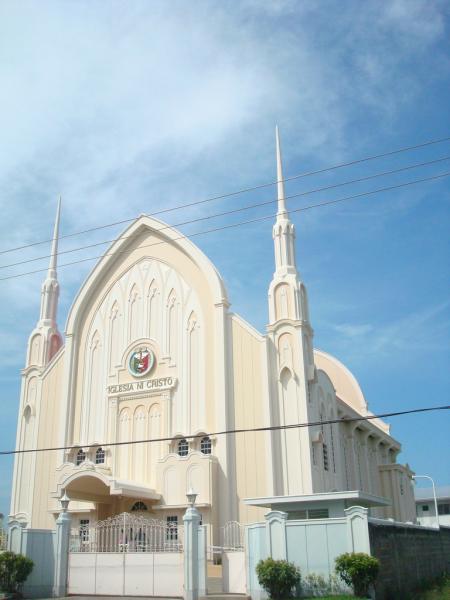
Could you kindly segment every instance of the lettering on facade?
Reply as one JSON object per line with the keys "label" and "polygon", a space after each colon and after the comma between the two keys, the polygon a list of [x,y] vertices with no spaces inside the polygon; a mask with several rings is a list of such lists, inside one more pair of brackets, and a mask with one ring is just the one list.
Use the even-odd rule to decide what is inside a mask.
{"label": "lettering on facade", "polygon": [[168,376],[170,377],[153,378],[145,380],[113,385],[107,386],[107,390],[108,394],[113,395],[117,394],[153,390],[158,389],[165,389],[173,387],[176,382],[176,378]]}

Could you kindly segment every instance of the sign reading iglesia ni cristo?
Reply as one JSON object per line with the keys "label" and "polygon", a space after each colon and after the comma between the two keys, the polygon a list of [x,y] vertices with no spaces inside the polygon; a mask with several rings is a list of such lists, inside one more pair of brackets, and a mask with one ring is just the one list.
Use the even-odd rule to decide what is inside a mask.
{"label": "sign reading iglesia ni cristo", "polygon": [[166,377],[155,378],[132,382],[107,386],[107,391],[109,395],[116,395],[125,393],[142,392],[146,391],[167,389],[173,387],[176,383],[176,378],[170,376]]}

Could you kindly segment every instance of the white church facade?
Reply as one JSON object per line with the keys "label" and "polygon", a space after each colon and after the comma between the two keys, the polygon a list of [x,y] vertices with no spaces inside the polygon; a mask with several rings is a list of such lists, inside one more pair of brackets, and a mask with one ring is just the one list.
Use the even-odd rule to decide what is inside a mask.
{"label": "white church facade", "polygon": [[[277,133],[278,212],[273,229],[275,269],[268,293],[269,323],[264,335],[231,311],[225,285],[213,264],[187,237],[156,219],[141,215],[118,238],[93,269],[77,295],[70,310],[63,339],[57,324],[58,295],[57,262],[59,207],[55,227],[50,265],[42,290],[40,318],[29,339],[26,366],[23,371],[16,446],[19,450],[56,447],[63,449],[17,454],[14,469],[10,524],[32,529],[54,529],[62,494],[69,495],[73,527],[87,526],[122,512],[136,511],[173,524],[180,522],[187,506],[186,491],[192,487],[198,494],[197,505],[208,528],[210,543],[220,543],[220,528],[230,521],[247,523],[259,520],[276,501],[292,502],[297,511],[314,518],[315,499],[343,498],[349,507],[355,497],[375,515],[410,522],[416,520],[410,468],[396,462],[401,446],[390,434],[388,425],[378,419],[345,422],[345,418],[371,415],[357,380],[335,357],[314,348],[307,293],[295,260],[295,233],[285,202],[280,146]],[[276,429],[215,436],[210,432],[272,427]],[[313,427],[279,429],[275,427],[316,421]]]}

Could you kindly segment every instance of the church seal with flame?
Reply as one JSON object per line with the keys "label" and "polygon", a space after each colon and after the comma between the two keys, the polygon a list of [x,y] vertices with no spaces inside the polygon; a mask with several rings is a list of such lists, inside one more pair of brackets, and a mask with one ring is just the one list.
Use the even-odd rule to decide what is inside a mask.
{"label": "church seal with flame", "polygon": [[147,375],[151,371],[154,366],[155,362],[155,356],[152,350],[148,347],[141,347],[131,353],[128,362],[128,369],[131,374],[136,377],[141,377]]}

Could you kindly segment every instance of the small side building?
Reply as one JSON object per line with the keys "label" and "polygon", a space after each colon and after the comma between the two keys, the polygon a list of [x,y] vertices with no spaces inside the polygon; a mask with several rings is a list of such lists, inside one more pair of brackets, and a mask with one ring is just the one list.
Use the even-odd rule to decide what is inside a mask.
{"label": "small side building", "polygon": [[[437,524],[434,496],[432,488],[416,488],[414,492],[415,497],[417,521],[424,526],[436,526]],[[439,521],[439,525],[450,526],[450,486],[446,486],[436,487],[436,497]]]}

